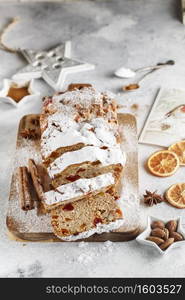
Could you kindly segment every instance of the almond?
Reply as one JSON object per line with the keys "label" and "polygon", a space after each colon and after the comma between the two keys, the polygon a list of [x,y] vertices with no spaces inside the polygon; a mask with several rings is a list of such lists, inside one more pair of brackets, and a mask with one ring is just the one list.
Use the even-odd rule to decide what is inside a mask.
{"label": "almond", "polygon": [[175,238],[170,238],[168,239],[163,243],[160,245],[160,247],[162,250],[166,250],[172,243],[173,245],[174,239]]}
{"label": "almond", "polygon": [[164,222],[160,221],[153,221],[151,225],[151,227],[152,229],[157,228],[164,229],[165,227],[165,226]]}
{"label": "almond", "polygon": [[163,230],[159,228],[155,228],[151,231],[151,235],[156,237],[163,238],[165,237],[165,233],[164,230]]}
{"label": "almond", "polygon": [[163,229],[165,233],[164,240],[167,240],[169,237],[169,230],[166,228]]}
{"label": "almond", "polygon": [[176,232],[171,232],[170,236],[172,239],[173,237],[175,242],[180,241],[182,241],[184,238],[180,233]]}
{"label": "almond", "polygon": [[167,223],[165,227],[169,230],[170,233],[176,231],[177,229],[177,221],[175,220],[171,220],[168,222]]}
{"label": "almond", "polygon": [[164,244],[164,240],[158,237],[152,236],[150,236],[145,239],[148,240],[157,244],[157,245],[161,245],[163,242]]}

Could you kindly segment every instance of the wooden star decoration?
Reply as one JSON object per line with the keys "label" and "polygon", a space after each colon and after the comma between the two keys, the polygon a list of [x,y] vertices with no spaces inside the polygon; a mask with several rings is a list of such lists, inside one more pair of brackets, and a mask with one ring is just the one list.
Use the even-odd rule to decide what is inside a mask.
{"label": "wooden star decoration", "polygon": [[17,72],[12,78],[16,80],[22,80],[20,79],[29,80],[35,78],[43,78],[53,89],[57,91],[62,89],[66,76],[71,73],[75,73],[81,71],[91,70],[94,69],[94,65],[86,63],[76,60],[70,58],[71,54],[71,43],[72,42],[68,41],[48,51],[42,51],[26,50],[20,49],[19,51],[25,58],[30,64]]}

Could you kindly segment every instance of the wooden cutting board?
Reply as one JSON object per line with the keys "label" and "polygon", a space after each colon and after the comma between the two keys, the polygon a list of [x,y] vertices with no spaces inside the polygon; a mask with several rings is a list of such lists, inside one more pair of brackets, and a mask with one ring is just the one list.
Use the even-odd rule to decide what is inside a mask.
{"label": "wooden cutting board", "polygon": [[[41,163],[40,150],[40,139],[25,139],[20,133],[30,128],[39,130],[38,119],[39,115],[26,115],[21,119],[18,132],[17,140],[17,144],[14,163],[14,168],[11,185],[7,216],[8,237],[17,241],[44,241],[48,242],[61,241],[52,233],[52,229],[50,223],[50,216],[44,214],[37,208],[26,212],[21,209],[19,203],[18,185],[16,172],[17,167],[27,165],[29,158],[35,159],[36,163]],[[96,234],[84,240],[90,242],[103,242],[108,240],[116,242],[127,241],[135,238],[140,233],[139,214],[138,179],[138,161],[137,138],[137,134],[136,121],[134,116],[129,114],[119,114],[119,130],[122,136],[123,143],[121,144],[122,150],[126,152],[127,161],[122,182],[122,194],[120,204],[123,209],[123,212],[125,220],[124,224],[120,229],[113,232],[105,233],[100,235]],[[34,201],[38,201],[35,195]]]}

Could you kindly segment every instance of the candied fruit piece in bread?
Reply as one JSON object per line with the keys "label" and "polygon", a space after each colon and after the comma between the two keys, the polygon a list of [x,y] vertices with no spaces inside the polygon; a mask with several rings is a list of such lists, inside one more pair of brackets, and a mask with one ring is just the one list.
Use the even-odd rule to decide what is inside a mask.
{"label": "candied fruit piece in bread", "polygon": [[59,186],[67,183],[76,181],[77,179],[84,178],[90,178],[95,177],[99,175],[104,174],[111,172],[113,175],[115,179],[115,183],[117,183],[120,179],[124,169],[122,165],[120,164],[112,165],[101,167],[101,163],[98,161],[93,164],[94,163],[87,162],[80,164],[73,165],[66,168],[62,173],[57,176],[56,175],[52,181],[51,179],[52,185],[55,189]]}
{"label": "candied fruit piece in bread", "polygon": [[111,188],[114,188],[115,184],[115,180],[112,174],[111,173],[107,173],[91,178],[87,178],[77,179],[76,181],[65,184],[58,187],[52,190],[48,191],[44,193],[44,200],[43,202],[45,209],[49,210],[54,208],[60,205],[74,202],[79,200],[83,198],[88,199],[88,197],[93,196],[94,196],[100,192],[105,192]]}
{"label": "candied fruit piece in bread", "polygon": [[113,196],[108,193],[100,193],[95,196],[87,199],[83,199],[66,205],[62,205],[55,209],[51,210],[51,222],[54,234],[61,239],[67,241],[71,241],[86,238],[96,233],[100,233],[107,232],[120,228],[124,222],[122,212],[116,202]]}
{"label": "candied fruit piece in bread", "polygon": [[[60,205],[65,202],[66,203],[72,200],[65,200],[64,197],[65,195],[70,197],[72,196],[71,189],[74,193],[76,187],[76,194],[75,196],[79,195],[78,187],[81,193],[84,189],[85,196],[80,193],[80,199],[82,195],[83,197],[97,194],[98,192],[96,188],[98,184],[98,189],[104,190],[111,195],[117,200],[119,198],[120,190],[119,181],[116,187],[112,184],[113,181],[111,176],[104,175],[106,176],[104,178],[100,178],[95,175],[91,182],[87,180],[74,183],[73,185],[63,185],[60,189],[60,183],[58,189],[52,189],[54,188],[51,184],[51,180],[47,173],[45,168],[41,165],[36,164],[33,159],[29,159],[28,163],[30,172],[35,190],[39,199],[42,203],[46,211],[51,210],[51,209]],[[80,179],[78,175],[75,177],[71,174],[68,178],[68,182],[71,183]],[[64,190],[65,190],[66,194],[63,194],[63,198],[60,198]],[[74,201],[77,199],[71,199]],[[104,180],[104,182],[101,181]],[[83,185],[86,184],[86,186]],[[114,179],[115,181],[115,176]]]}
{"label": "candied fruit piece in bread", "polygon": [[88,178],[100,174],[108,172],[113,172],[115,176],[118,180],[120,178],[126,159],[125,154],[121,149],[119,145],[113,148],[101,148],[92,146],[88,146],[78,150],[74,151],[65,153],[51,163],[49,167],[47,168],[49,176],[54,179],[52,181],[53,186],[57,186],[59,182],[63,183],[66,178],[71,175],[75,176],[86,177],[87,173]]}

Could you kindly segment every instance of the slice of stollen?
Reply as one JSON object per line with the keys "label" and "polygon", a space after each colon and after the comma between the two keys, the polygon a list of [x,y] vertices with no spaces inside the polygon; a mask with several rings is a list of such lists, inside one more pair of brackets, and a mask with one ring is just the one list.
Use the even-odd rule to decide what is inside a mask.
{"label": "slice of stollen", "polygon": [[56,188],[61,185],[68,183],[73,182],[79,179],[86,178],[91,178],[104,174],[109,173],[111,172],[114,177],[115,181],[115,185],[120,180],[124,171],[124,167],[120,164],[114,164],[106,166],[101,166],[101,163],[98,161],[96,161],[92,163],[90,162],[84,162],[80,164],[75,164],[68,167],[61,173],[60,173],[51,180],[52,184],[53,187]]}
{"label": "slice of stollen", "polygon": [[50,179],[42,166],[35,164],[34,160],[30,159],[28,163],[34,187],[37,193],[38,197],[43,204],[46,211],[50,210],[58,206],[79,200],[83,198],[87,198],[93,195],[93,196],[100,192],[108,191],[111,195],[117,198],[119,194],[115,190],[115,180],[114,176],[110,173],[103,174],[92,178],[86,178],[80,179],[70,183],[59,186],[57,189],[53,189],[51,185]]}
{"label": "slice of stollen", "polygon": [[100,147],[113,147],[120,143],[120,136],[118,132],[118,125],[109,123],[102,117],[96,118],[88,122],[82,122],[78,123],[70,118],[71,117],[64,114],[60,112],[48,116],[44,115],[41,116],[42,124],[46,121],[45,129],[42,133],[41,138],[41,152],[43,161],[46,166],[52,163],[55,159],[61,155],[66,152],[78,150],[86,146],[90,145]]}
{"label": "slice of stollen", "polygon": [[[48,176],[47,171],[43,165],[37,165],[33,159],[29,159],[28,164],[34,187],[37,194],[38,198],[42,203],[46,211],[51,210],[51,209],[60,205],[63,203],[67,203],[71,201],[71,199],[64,200],[64,198],[60,198],[64,189],[69,195],[70,189],[74,188],[75,185],[79,187],[81,183],[83,184],[87,184],[87,187],[81,188],[81,193],[84,189],[84,194],[80,193],[80,195],[76,193],[76,197],[81,197],[77,199],[73,199],[73,201],[80,199],[87,196],[87,197],[92,194],[95,195],[100,188],[102,191],[106,191],[117,199],[119,198],[119,184],[112,184],[112,181],[116,182],[116,177],[114,176],[113,180],[111,176],[107,181],[108,176],[106,175],[100,178],[98,176],[94,176],[91,182],[95,183],[96,182],[98,186],[97,188],[98,190],[95,189],[95,185],[88,185],[90,181],[86,180],[77,182],[72,185],[59,185],[56,189],[52,186],[50,177]],[[90,175],[89,179],[93,177]],[[75,182],[78,178],[75,178]],[[70,193],[70,197],[73,195]],[[69,182],[72,181],[70,178]],[[55,198],[55,201],[52,199]],[[85,178],[88,179],[88,177]],[[104,182],[101,181],[104,180]],[[89,190],[86,189],[89,188]],[[74,177],[73,179],[74,182]],[[111,177],[111,181],[110,180]]]}
{"label": "slice of stollen", "polygon": [[91,178],[83,178],[67,184],[62,185],[57,188],[44,193],[44,197],[43,204],[44,202],[44,207],[48,210],[52,209],[63,204],[71,203],[79,200],[84,198],[86,201],[90,196],[94,196],[97,194],[101,192],[103,193],[110,189],[115,187],[115,180],[112,174],[113,173],[107,173]]}
{"label": "slice of stollen", "polygon": [[53,186],[56,187],[60,184],[62,184],[67,181],[74,181],[81,178],[87,177],[89,178],[101,174],[111,172],[114,174],[116,181],[120,179],[126,160],[125,153],[121,149],[119,145],[115,147],[111,148],[103,147],[101,148],[93,146],[88,146],[76,151],[67,152],[62,155],[58,158],[47,168],[49,176],[53,179],[52,182]]}
{"label": "slice of stollen", "polygon": [[72,241],[86,238],[96,233],[100,234],[104,232],[108,232],[117,229],[122,226],[124,221],[122,213],[113,196],[108,193],[99,193],[95,196],[92,196],[87,199],[83,199],[75,202],[64,205],[62,205],[55,209],[51,210],[51,222],[53,229],[54,234],[61,239],[65,241]]}

